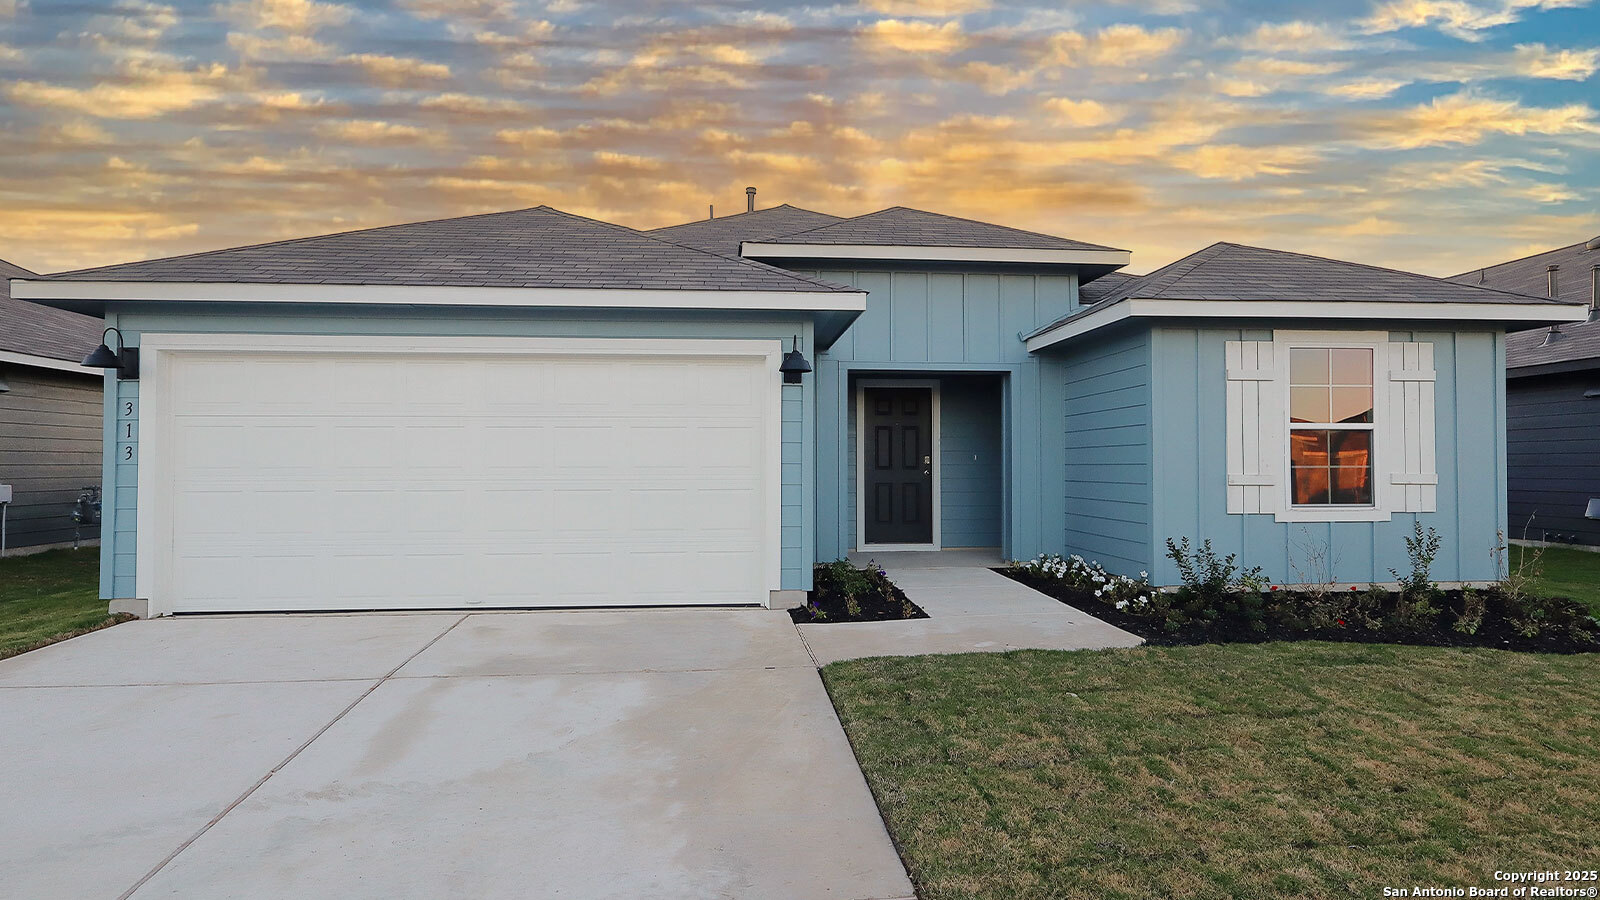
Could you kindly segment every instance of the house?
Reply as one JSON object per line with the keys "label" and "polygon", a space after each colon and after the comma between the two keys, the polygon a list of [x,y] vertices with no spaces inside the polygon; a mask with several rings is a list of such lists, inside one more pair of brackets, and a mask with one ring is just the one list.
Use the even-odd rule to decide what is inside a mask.
{"label": "house", "polygon": [[9,486],[10,501],[5,511],[5,531],[0,550],[8,554],[73,544],[77,539],[98,539],[98,527],[91,524],[79,528],[72,511],[82,489],[100,485],[102,461],[101,410],[104,376],[99,372],[82,368],[79,363],[99,342],[101,322],[87,316],[12,299],[9,290],[10,278],[36,278],[34,273],[0,259],[0,502],[4,501]]}
{"label": "house", "polygon": [[1131,261],[1125,250],[902,207],[845,219],[784,206],[645,233],[544,207],[349,232],[13,281],[18,297],[103,316],[141,357],[120,374],[106,403],[118,440],[109,443],[103,591],[117,606],[148,614],[228,610],[798,603],[815,563],[858,550],[988,547],[1008,557],[1072,551],[1167,584],[1177,579],[1160,546],[1167,536],[1204,538],[1283,579],[1298,545],[1325,541],[1340,581],[1388,580],[1414,518],[1440,529],[1447,543],[1434,572],[1442,581],[1492,578],[1488,550],[1505,524],[1504,484],[1504,332],[1583,318],[1572,303],[1295,254],[1220,243],[1138,279],[1116,274]]}
{"label": "house", "polygon": [[1600,545],[1600,323],[1600,236],[1591,240],[1452,276],[1452,281],[1553,297],[1590,306],[1587,321],[1515,333],[1506,338],[1507,380],[1507,450],[1509,531],[1513,538],[1588,546]]}

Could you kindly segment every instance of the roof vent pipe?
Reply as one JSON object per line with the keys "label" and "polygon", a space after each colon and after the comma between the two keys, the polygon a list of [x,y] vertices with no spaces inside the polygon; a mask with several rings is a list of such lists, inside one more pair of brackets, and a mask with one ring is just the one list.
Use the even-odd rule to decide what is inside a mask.
{"label": "roof vent pipe", "polygon": [[[1547,266],[1547,294],[1549,298],[1556,299],[1558,292],[1557,274],[1560,266],[1552,264]],[[1564,339],[1559,323],[1554,323],[1550,328],[1541,346],[1549,346],[1560,340]]]}
{"label": "roof vent pipe", "polygon": [[714,219],[714,204],[708,204],[708,220]]}
{"label": "roof vent pipe", "polygon": [[1600,264],[1591,266],[1591,304],[1588,321],[1592,322],[1600,321]]}
{"label": "roof vent pipe", "polygon": [[747,212],[755,212],[755,199],[757,188],[752,186],[746,188],[747,202]]}

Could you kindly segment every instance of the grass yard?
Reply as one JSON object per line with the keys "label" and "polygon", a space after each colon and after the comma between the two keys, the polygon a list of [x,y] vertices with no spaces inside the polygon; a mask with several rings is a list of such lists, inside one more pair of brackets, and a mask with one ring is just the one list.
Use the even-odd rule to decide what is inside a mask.
{"label": "grass yard", "polygon": [[[1600,553],[1562,548],[1546,548],[1540,560],[1543,572],[1534,589],[1541,594],[1569,597],[1587,604],[1596,616],[1600,616]],[[1518,554],[1535,552],[1531,548],[1517,547]]]}
{"label": "grass yard", "polygon": [[98,598],[98,548],[86,548],[78,550],[55,550],[33,555],[0,559],[0,658],[4,658],[91,630],[125,620],[108,616],[105,601]]}
{"label": "grass yard", "polygon": [[1600,775],[1600,658],[1405,646],[1305,642],[1062,653],[1039,651],[849,661],[824,668],[825,682],[922,898],[1280,898],[1379,897],[1384,886],[1493,886],[1492,872],[1595,868],[1600,829],[1594,806]]}

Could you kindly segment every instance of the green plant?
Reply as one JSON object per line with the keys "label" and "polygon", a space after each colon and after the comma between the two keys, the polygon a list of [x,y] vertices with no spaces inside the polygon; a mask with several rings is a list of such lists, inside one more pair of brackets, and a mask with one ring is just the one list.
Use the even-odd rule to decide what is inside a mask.
{"label": "green plant", "polygon": [[[1503,532],[1497,531],[1497,542],[1490,552],[1495,560],[1500,589],[1510,603],[1519,604],[1528,598],[1533,588],[1543,576],[1544,547],[1524,547],[1513,565],[1510,559],[1510,546]],[[1531,526],[1532,520],[1531,516],[1527,524]]]}
{"label": "green plant", "polygon": [[1032,577],[1052,580],[1075,589],[1093,593],[1096,598],[1130,614],[1139,615],[1147,612],[1156,592],[1148,581],[1147,573],[1141,572],[1138,578],[1113,574],[1096,562],[1089,561],[1078,555],[1041,554],[1032,560],[1012,563],[1014,568]]}
{"label": "green plant", "polygon": [[1456,620],[1451,627],[1457,632],[1470,635],[1476,634],[1482,624],[1486,610],[1486,600],[1480,592],[1470,587],[1462,589],[1462,608],[1457,614]]}
{"label": "green plant", "polygon": [[1197,548],[1185,537],[1180,540],[1166,539],[1167,556],[1172,559],[1182,581],[1181,588],[1170,594],[1160,594],[1153,606],[1164,615],[1167,631],[1176,631],[1194,623],[1210,628],[1232,625],[1242,625],[1254,631],[1265,631],[1267,606],[1263,593],[1269,582],[1259,566],[1241,571],[1236,564],[1236,554],[1218,557],[1208,538]]}
{"label": "green plant", "polygon": [[1431,526],[1424,530],[1420,520],[1413,520],[1413,536],[1405,538],[1405,542],[1410,569],[1405,576],[1391,567],[1390,572],[1397,580],[1400,592],[1408,601],[1428,603],[1438,594],[1438,587],[1431,579],[1431,568],[1441,546],[1441,536]]}
{"label": "green plant", "polygon": [[1166,539],[1167,557],[1172,559],[1185,588],[1204,596],[1217,596],[1241,590],[1262,590],[1270,583],[1258,565],[1242,572],[1236,564],[1237,554],[1232,554],[1219,558],[1207,538],[1197,549],[1193,547],[1188,536],[1176,542],[1171,538]]}

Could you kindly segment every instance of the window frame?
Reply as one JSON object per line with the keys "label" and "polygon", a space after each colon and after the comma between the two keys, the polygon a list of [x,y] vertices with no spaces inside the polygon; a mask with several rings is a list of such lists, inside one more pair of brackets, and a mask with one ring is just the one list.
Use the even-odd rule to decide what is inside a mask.
{"label": "window frame", "polygon": [[[1278,363],[1272,388],[1280,399],[1281,421],[1274,430],[1279,443],[1276,451],[1282,476],[1275,520],[1283,522],[1321,523],[1386,521],[1391,519],[1393,510],[1388,461],[1392,454],[1393,432],[1390,426],[1388,332],[1319,331],[1274,332],[1274,358]],[[1293,469],[1291,463],[1291,427],[1290,351],[1294,349],[1365,349],[1371,351],[1373,362],[1373,421],[1371,425],[1371,456],[1373,503],[1366,505],[1332,504],[1298,505],[1293,504]],[[1302,430],[1331,430],[1325,425],[1313,425]]]}

